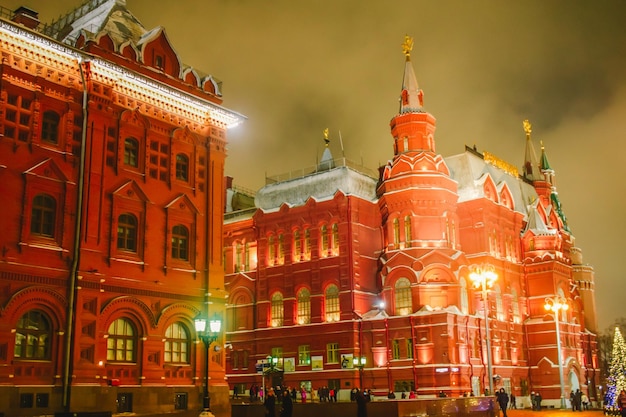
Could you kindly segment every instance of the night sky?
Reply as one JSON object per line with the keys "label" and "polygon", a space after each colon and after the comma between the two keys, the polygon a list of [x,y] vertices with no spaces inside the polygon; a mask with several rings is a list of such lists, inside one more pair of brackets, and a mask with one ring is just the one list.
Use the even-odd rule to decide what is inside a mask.
{"label": "night sky", "polygon": [[[584,262],[594,266],[598,319],[602,331],[618,317],[625,317],[626,269],[621,263],[626,239],[626,189],[621,168],[626,167],[626,2],[619,0],[527,0],[518,2],[493,0],[408,1],[326,0],[127,0],[127,8],[149,29],[161,25],[184,63],[223,81],[224,106],[248,116],[247,122],[228,132],[229,146],[226,174],[234,177],[236,185],[255,190],[263,186],[265,177],[315,165],[324,148],[322,131],[328,126],[334,157],[341,157],[340,131],[346,158],[375,169],[393,156],[389,120],[396,114],[404,66],[401,44],[406,33],[416,39],[411,57],[420,87],[424,92],[424,109],[437,117],[436,150],[444,156],[462,153],[466,144],[490,152],[521,169],[526,148],[522,120],[530,119],[537,152],[542,140],[555,175],[560,198],[578,246],[583,250]],[[49,22],[83,3],[79,0],[0,0],[0,5],[13,9],[23,4],[39,12],[41,22]]]}

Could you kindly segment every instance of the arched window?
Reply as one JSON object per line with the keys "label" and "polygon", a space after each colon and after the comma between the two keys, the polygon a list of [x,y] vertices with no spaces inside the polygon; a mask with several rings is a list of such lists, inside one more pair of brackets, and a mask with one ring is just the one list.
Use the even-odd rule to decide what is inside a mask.
{"label": "arched window", "polygon": [[413,312],[412,303],[412,298],[411,294],[410,281],[404,277],[397,280],[395,284],[394,290],[395,302],[395,308],[396,314],[401,316],[410,314]]}
{"label": "arched window", "polygon": [[461,278],[459,284],[460,282],[460,305],[462,313],[467,314],[468,314],[469,310],[468,294],[467,285],[465,278]]}
{"label": "arched window", "polygon": [[183,181],[188,181],[189,161],[188,157],[183,154],[176,154],[176,178]]}
{"label": "arched window", "polygon": [[411,247],[412,236],[411,217],[407,215],[404,219],[404,228],[405,238],[406,248]]}
{"label": "arched window", "polygon": [[107,346],[107,360],[117,362],[135,362],[136,336],[134,328],[130,321],[121,317],[110,324],[108,331]]}
{"label": "arched window", "polygon": [[284,314],[283,297],[281,292],[276,292],[272,295],[271,304],[271,326],[274,327],[283,326]]}
{"label": "arched window", "polygon": [[124,144],[124,164],[130,166],[134,167],[138,167],[139,151],[139,145],[137,140],[133,138],[126,138]]}
{"label": "arched window", "polygon": [[50,321],[46,315],[42,312],[37,310],[31,310],[21,316],[17,323],[15,341],[14,357],[20,359],[49,360],[51,357],[51,343],[52,337]]}
{"label": "arched window", "polygon": [[189,260],[189,231],[185,226],[181,225],[177,225],[172,228],[172,234],[171,241],[172,245],[171,250],[171,254],[173,259],[185,260]]}
{"label": "arched window", "polygon": [[297,324],[309,324],[311,316],[310,305],[310,293],[308,289],[303,288],[298,291],[297,296]]}
{"label": "arched window", "polygon": [[137,220],[133,214],[126,213],[119,216],[117,230],[117,248],[120,250],[135,252],[137,251]]}
{"label": "arched window", "polygon": [[58,130],[60,117],[56,112],[52,111],[47,111],[43,113],[42,126],[41,139],[46,142],[56,144],[58,143]]}
{"label": "arched window", "polygon": [[339,290],[337,286],[333,284],[328,286],[325,292],[325,316],[327,322],[332,322],[340,320],[340,309]]}
{"label": "arched window", "polygon": [[44,194],[38,194],[33,200],[31,214],[31,233],[42,236],[50,237],[54,237],[55,233],[56,203],[55,199],[48,195]]}
{"label": "arched window", "polygon": [[165,363],[189,363],[189,349],[190,343],[187,329],[181,322],[176,322],[167,327],[165,334],[164,359]]}

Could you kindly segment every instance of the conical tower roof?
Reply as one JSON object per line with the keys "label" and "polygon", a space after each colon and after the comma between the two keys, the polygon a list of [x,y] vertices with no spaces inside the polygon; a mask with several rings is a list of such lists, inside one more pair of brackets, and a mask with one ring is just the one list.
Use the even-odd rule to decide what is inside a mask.
{"label": "conical tower roof", "polygon": [[416,76],[410,59],[410,55],[413,47],[413,39],[407,35],[402,46],[404,54],[406,58],[402,88],[399,113],[401,114],[411,112],[422,112],[423,102],[423,92],[419,88]]}
{"label": "conical tower roof", "polygon": [[534,181],[543,180],[540,170],[540,166],[531,136],[532,130],[532,125],[528,120],[524,120],[523,124],[524,130],[526,133],[526,145],[524,163],[523,170],[523,174],[524,178],[530,181]]}

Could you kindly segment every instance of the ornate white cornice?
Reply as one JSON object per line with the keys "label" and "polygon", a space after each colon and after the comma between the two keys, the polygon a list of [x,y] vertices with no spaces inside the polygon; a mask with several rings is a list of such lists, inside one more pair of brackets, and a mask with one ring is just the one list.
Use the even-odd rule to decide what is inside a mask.
{"label": "ornate white cornice", "polygon": [[115,93],[160,109],[202,124],[210,123],[225,128],[233,127],[245,120],[245,116],[214,103],[152,79],[111,62],[67,46],[52,39],[32,31],[27,30],[4,20],[0,20],[0,43],[2,51],[8,51],[27,60],[38,62],[68,73],[78,74],[80,62],[90,61],[90,73],[94,79],[111,86]]}

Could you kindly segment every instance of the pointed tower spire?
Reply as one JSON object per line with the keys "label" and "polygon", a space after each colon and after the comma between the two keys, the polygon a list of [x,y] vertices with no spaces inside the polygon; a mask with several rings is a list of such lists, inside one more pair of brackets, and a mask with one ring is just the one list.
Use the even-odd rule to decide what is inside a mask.
{"label": "pointed tower spire", "polygon": [[543,142],[541,142],[541,153],[540,168],[545,180],[550,185],[550,201],[555,211],[561,220],[562,221],[564,230],[571,232],[568,225],[566,216],[563,210],[557,191],[555,179],[555,172],[550,166]]}
{"label": "pointed tower spire", "polygon": [[412,37],[406,35],[402,47],[402,51],[406,58],[402,89],[400,101],[400,114],[410,112],[421,112],[423,105],[423,92],[419,88],[412,64],[411,65],[410,56],[414,42]]}
{"label": "pointed tower spire", "polygon": [[528,119],[523,121],[523,127],[526,134],[526,143],[525,156],[523,170],[523,174],[524,178],[530,181],[535,181],[543,179],[540,174],[539,170],[540,166],[538,161],[531,136],[532,130],[532,126]]}
{"label": "pointed tower spire", "polygon": [[335,168],[335,163],[331,152],[329,148],[330,141],[329,136],[329,129],[325,128],[323,132],[325,147],[320,163],[318,164],[317,171],[322,171],[329,170]]}

